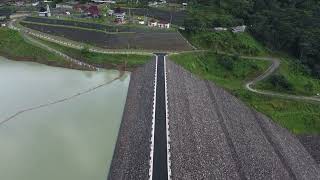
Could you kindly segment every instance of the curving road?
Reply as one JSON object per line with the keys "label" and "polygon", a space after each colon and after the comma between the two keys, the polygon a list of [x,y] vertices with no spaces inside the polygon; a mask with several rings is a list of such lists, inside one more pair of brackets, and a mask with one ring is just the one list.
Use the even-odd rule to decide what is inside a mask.
{"label": "curving road", "polygon": [[[255,60],[268,61],[272,62],[271,63],[271,64],[266,71],[257,77],[249,81],[244,84],[244,87],[251,92],[268,96],[276,97],[294,100],[299,100],[316,102],[320,102],[320,97],[304,96],[294,95],[269,91],[257,89],[256,90],[253,86],[259,82],[267,78],[273,74],[279,67],[281,63],[281,59],[274,57],[266,57],[246,56],[240,56],[240,58]],[[233,55],[233,54],[221,52],[217,52],[218,54],[227,55]]]}
{"label": "curving road", "polygon": [[280,64],[280,59],[271,57],[257,57],[241,56],[241,58],[251,59],[258,60],[269,61],[272,63],[266,71],[257,77],[250,81],[245,83],[245,88],[250,91],[259,94],[271,96],[284,98],[289,99],[297,100],[312,101],[320,102],[320,98],[316,97],[305,96],[293,95],[275,92],[268,91],[255,89],[253,86],[257,83],[265,79],[271,75],[279,68]]}

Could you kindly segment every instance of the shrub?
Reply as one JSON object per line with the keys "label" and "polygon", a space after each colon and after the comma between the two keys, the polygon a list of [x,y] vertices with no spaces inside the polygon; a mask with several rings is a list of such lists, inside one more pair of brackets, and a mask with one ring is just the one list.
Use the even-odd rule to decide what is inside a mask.
{"label": "shrub", "polygon": [[90,48],[86,46],[82,48],[81,51],[81,55],[85,56],[89,54],[90,53],[89,49]]}
{"label": "shrub", "polygon": [[292,89],[293,91],[293,85],[282,75],[272,75],[269,80],[271,84],[277,88],[291,91]]}
{"label": "shrub", "polygon": [[232,57],[226,56],[221,56],[218,60],[218,62],[221,66],[227,70],[232,71],[234,67],[234,59]]}
{"label": "shrub", "polygon": [[308,82],[308,83],[304,85],[304,88],[306,91],[313,92],[314,88],[314,87],[312,83]]}

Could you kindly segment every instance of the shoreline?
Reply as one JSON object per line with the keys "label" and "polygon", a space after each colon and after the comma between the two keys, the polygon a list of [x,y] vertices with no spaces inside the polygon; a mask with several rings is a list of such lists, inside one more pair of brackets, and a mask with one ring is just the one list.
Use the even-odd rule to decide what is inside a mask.
{"label": "shoreline", "polygon": [[[21,56],[14,56],[1,52],[0,53],[0,57],[2,57],[9,60],[21,62],[32,62],[41,64],[53,67],[57,67],[62,68],[77,70],[86,71],[96,71],[87,67],[79,65],[65,61],[64,64],[61,64],[56,61],[44,60],[40,60],[35,57]],[[104,69],[111,70],[117,70],[121,72],[125,72],[125,71],[129,72],[133,72],[138,66],[137,67],[133,67],[127,68],[125,64],[114,65],[110,64],[104,65],[98,64],[94,64],[94,66]]]}
{"label": "shoreline", "polygon": [[58,61],[40,60],[39,61],[36,57],[20,56],[14,56],[6,54],[2,52],[0,53],[0,57],[2,57],[6,59],[14,61],[29,62],[33,62],[37,63],[54,67],[57,67],[69,69],[81,70],[88,71],[93,71],[92,69],[82,66],[71,63],[67,61],[66,60],[64,64],[60,64],[56,62]]}

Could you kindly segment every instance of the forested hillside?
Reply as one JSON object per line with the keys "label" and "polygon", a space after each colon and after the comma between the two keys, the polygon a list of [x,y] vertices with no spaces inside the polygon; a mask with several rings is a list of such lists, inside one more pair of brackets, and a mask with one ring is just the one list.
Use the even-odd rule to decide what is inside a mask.
{"label": "forested hillside", "polygon": [[306,72],[320,78],[320,1],[316,0],[236,0],[196,0],[191,3],[190,14],[188,18],[185,22],[186,29],[188,33],[196,33],[213,30],[212,28],[220,26],[227,27],[245,24],[249,27],[249,31],[255,38],[259,40],[272,50],[280,50],[288,52],[298,58],[305,67]]}

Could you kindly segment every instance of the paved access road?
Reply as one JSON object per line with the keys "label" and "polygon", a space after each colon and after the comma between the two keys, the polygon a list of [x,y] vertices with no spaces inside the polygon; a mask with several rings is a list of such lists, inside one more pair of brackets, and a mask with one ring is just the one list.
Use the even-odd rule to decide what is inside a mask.
{"label": "paved access road", "polygon": [[168,137],[167,102],[166,85],[165,54],[161,53],[155,54],[155,60],[149,63],[143,67],[138,69],[132,73],[128,93],[127,100],[115,150],[113,159],[108,179],[136,179],[163,180],[170,179],[170,172],[168,164]]}
{"label": "paved access road", "polygon": [[149,180],[167,180],[168,178],[167,143],[167,134],[166,103],[166,99],[165,95],[166,91],[165,86],[165,69],[164,64],[165,58],[165,54],[158,53],[160,54],[156,54],[156,58],[157,58],[156,62],[157,64],[155,81],[157,81],[155,89],[155,108],[154,126],[154,132],[152,133],[153,137],[152,147],[153,151],[151,153],[152,164],[150,164],[151,174]]}

